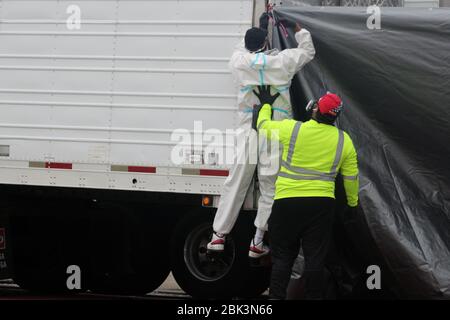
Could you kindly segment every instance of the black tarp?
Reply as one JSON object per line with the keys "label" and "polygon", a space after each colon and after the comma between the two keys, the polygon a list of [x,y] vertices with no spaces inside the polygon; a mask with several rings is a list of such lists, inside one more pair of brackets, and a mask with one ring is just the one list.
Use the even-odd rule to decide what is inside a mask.
{"label": "black tarp", "polygon": [[[357,147],[360,171],[360,202],[362,216],[346,235],[371,262],[380,264],[382,275],[389,275],[397,289],[404,297],[450,298],[450,9],[431,9],[381,8],[380,29],[370,29],[366,26],[369,15],[365,8],[319,7],[279,7],[274,10],[275,19],[295,20],[311,32],[316,49],[316,57],[294,79],[291,89],[295,118],[305,120],[304,107],[309,99],[319,97],[327,91],[338,93],[343,99],[345,108],[337,125],[349,133]],[[281,49],[296,46],[292,30],[288,30],[288,36],[277,26],[273,33],[273,45]]]}

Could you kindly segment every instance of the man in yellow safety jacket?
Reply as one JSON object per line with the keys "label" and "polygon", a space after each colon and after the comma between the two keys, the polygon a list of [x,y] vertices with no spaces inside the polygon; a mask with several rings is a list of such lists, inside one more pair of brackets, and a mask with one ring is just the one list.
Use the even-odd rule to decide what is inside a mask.
{"label": "man in yellow safety jacket", "polygon": [[337,95],[329,93],[320,98],[314,105],[312,119],[303,123],[293,120],[271,121],[272,113],[270,104],[276,96],[270,95],[270,87],[259,87],[259,92],[255,92],[262,104],[255,109],[256,125],[260,134],[266,134],[271,139],[277,139],[283,146],[281,167],[276,182],[276,188],[271,216],[269,220],[269,237],[272,254],[272,273],[270,287],[270,296],[275,299],[285,299],[293,263],[298,254],[301,244],[305,258],[305,294],[307,299],[321,299],[323,295],[323,270],[331,238],[335,197],[335,178],[339,171],[342,175],[349,208],[354,211],[358,203],[358,193],[359,183],[358,176],[357,155],[351,139],[348,134],[333,125],[342,108],[342,101]]}

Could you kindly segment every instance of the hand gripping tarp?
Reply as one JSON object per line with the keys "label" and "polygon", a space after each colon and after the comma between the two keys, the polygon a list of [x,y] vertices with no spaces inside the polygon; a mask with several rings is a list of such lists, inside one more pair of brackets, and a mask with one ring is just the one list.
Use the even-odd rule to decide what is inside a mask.
{"label": "hand gripping tarp", "polygon": [[[368,259],[381,265],[381,274],[389,274],[403,297],[450,298],[450,9],[432,9],[381,8],[380,17],[373,11],[369,14],[365,8],[319,7],[281,7],[274,10],[275,19],[287,19],[297,21],[311,32],[316,49],[316,57],[294,79],[291,89],[295,117],[303,121],[306,117],[304,109],[309,99],[318,98],[329,90],[343,97],[344,109],[338,126],[349,133],[357,148],[360,171],[360,203],[363,214],[363,222],[371,242],[366,246],[358,246],[369,256],[377,250],[377,258]],[[279,26],[274,28],[273,45],[281,50],[296,46],[292,31]],[[356,232],[345,236],[357,244],[362,236]]]}

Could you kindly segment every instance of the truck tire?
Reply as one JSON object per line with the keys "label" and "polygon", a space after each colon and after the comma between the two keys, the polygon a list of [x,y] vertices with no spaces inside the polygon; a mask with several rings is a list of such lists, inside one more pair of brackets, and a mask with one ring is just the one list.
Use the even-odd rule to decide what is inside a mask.
{"label": "truck tire", "polygon": [[[237,296],[241,298],[252,298],[257,297],[264,293],[268,288],[270,283],[271,267],[271,262],[270,257],[265,257],[249,265],[251,266],[247,268],[247,276],[243,280],[243,284],[241,289]],[[248,242],[250,243],[251,238]]]}
{"label": "truck tire", "polygon": [[201,298],[230,298],[239,296],[252,297],[260,295],[268,286],[270,268],[265,267],[253,269],[250,265],[248,254],[249,244],[254,231],[252,214],[241,214],[232,232],[227,238],[224,253],[216,254],[207,254],[206,245],[210,240],[212,233],[212,223],[214,215],[210,210],[204,211],[197,211],[186,215],[178,224],[174,231],[171,243],[171,262],[173,275],[182,289],[191,296]]}

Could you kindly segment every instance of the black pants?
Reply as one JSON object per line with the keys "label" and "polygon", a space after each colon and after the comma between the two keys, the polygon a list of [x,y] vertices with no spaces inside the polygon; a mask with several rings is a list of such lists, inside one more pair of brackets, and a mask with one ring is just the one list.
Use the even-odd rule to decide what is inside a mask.
{"label": "black pants", "polygon": [[330,245],[334,212],[334,199],[322,197],[300,197],[275,200],[268,225],[272,259],[272,272],[270,286],[270,297],[276,299],[285,299],[292,268],[294,261],[298,255],[301,243],[304,252],[305,264],[304,278],[305,282],[305,294],[307,299],[323,299],[324,283],[324,267],[327,254]]}

